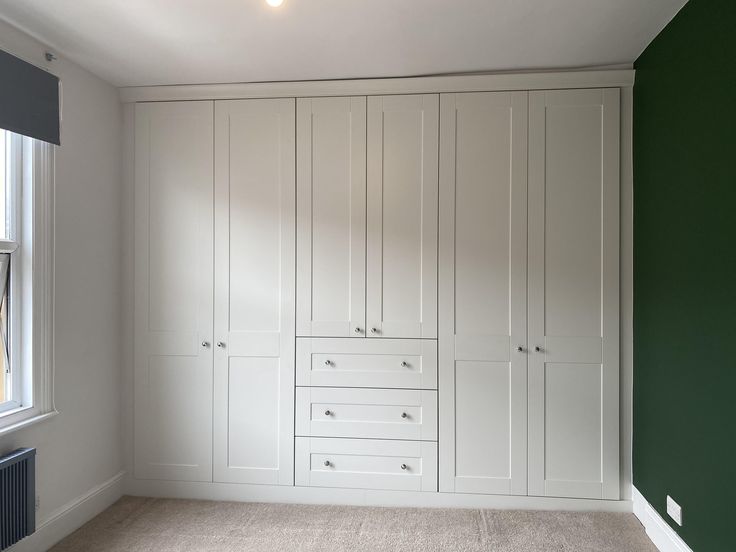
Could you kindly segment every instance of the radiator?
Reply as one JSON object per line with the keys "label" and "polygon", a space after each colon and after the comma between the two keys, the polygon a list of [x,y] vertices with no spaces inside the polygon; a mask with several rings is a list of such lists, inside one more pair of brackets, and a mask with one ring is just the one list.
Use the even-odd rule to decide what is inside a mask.
{"label": "radiator", "polygon": [[35,531],[35,449],[20,449],[0,459],[0,550],[4,550]]}

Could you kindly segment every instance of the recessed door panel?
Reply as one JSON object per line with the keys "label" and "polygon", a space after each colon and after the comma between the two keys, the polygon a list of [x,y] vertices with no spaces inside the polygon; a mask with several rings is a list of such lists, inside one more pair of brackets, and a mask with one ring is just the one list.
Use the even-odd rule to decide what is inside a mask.
{"label": "recessed door panel", "polygon": [[619,321],[619,93],[618,89],[533,92],[530,96],[529,279],[529,334],[530,352],[529,407],[529,491],[530,495],[619,499],[618,421]]}
{"label": "recessed door panel", "polygon": [[213,102],[137,104],[135,114],[135,289],[135,478],[211,481],[212,389],[212,335],[213,129]]}
{"label": "recessed door panel", "polygon": [[497,494],[526,494],[526,406],[527,390],[526,311],[526,170],[527,92],[510,93],[443,94],[441,99],[440,186],[440,491]]}
{"label": "recessed door panel", "polygon": [[293,431],[295,308],[295,177],[294,168],[295,110],[294,99],[216,101],[215,146],[215,309],[214,339],[215,391],[214,472],[216,482],[293,484]]}

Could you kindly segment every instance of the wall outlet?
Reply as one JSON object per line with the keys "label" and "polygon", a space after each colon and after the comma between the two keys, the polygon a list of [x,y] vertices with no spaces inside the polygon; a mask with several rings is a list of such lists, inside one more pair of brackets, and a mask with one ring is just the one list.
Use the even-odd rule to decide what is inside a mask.
{"label": "wall outlet", "polygon": [[678,504],[668,495],[666,499],[666,503],[667,513],[679,526],[682,526],[682,507]]}

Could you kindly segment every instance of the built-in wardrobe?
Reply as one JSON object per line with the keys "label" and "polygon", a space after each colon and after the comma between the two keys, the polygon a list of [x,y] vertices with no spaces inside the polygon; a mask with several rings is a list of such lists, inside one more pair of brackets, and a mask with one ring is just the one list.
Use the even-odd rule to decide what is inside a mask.
{"label": "built-in wardrobe", "polygon": [[370,94],[320,93],[243,99],[138,101],[134,108],[135,217],[133,479],[294,488],[303,499],[308,489],[322,489],[312,500],[329,500],[331,488],[464,495],[518,495],[618,500],[619,496],[619,244],[620,92],[618,86],[574,89]]}

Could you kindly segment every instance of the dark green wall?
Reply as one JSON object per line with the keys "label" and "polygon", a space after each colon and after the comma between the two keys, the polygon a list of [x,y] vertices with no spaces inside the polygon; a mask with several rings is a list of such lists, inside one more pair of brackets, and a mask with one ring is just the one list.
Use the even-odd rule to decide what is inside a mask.
{"label": "dark green wall", "polygon": [[695,552],[736,551],[736,272],[736,0],[691,0],[636,61],[634,100],[634,484],[667,521],[665,498],[668,493],[683,507],[683,528],[670,523]]}

